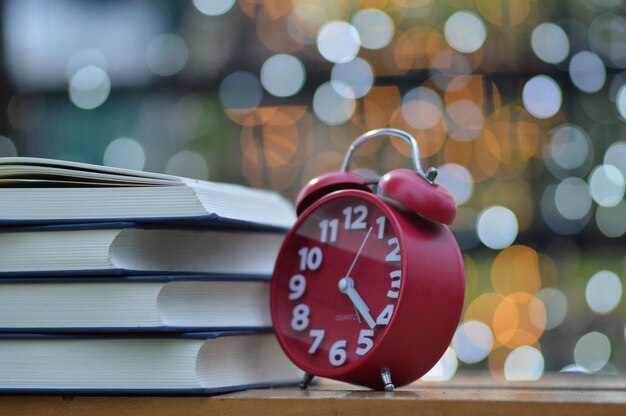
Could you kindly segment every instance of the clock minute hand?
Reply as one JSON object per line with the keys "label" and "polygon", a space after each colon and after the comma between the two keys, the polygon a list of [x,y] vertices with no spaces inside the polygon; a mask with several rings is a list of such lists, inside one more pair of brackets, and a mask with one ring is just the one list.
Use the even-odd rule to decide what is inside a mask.
{"label": "clock minute hand", "polygon": [[373,329],[376,325],[376,323],[369,312],[369,309],[361,297],[356,290],[354,286],[354,282],[352,278],[346,276],[340,280],[339,284],[339,288],[341,292],[347,295],[353,304],[359,314],[363,317],[370,329]]}

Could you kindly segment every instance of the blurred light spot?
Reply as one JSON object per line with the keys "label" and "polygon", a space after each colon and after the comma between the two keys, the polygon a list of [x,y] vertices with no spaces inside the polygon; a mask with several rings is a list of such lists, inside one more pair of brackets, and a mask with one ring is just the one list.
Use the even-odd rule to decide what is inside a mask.
{"label": "blurred light spot", "polygon": [[184,150],[173,155],[168,161],[166,165],[166,173],[178,176],[206,180],[209,176],[209,167],[204,157],[201,155],[195,152]]}
{"label": "blurred light spot", "polygon": [[[608,65],[617,68],[622,68],[626,67],[626,20],[623,15],[623,11],[616,14],[610,13],[603,13],[598,15],[592,23],[589,32],[589,41],[593,50],[606,60]],[[612,3],[619,3],[618,7],[623,7],[623,0],[617,0]],[[610,2],[605,0],[601,2],[605,4]],[[597,0],[596,3],[601,3]]]}
{"label": "blurred light spot", "polygon": [[607,314],[616,308],[620,301],[622,296],[622,284],[617,274],[606,270],[602,270],[593,275],[587,283],[585,293],[586,300],[591,310],[599,314]]}
{"label": "blurred light spot", "polygon": [[439,53],[431,60],[431,64],[429,70],[431,74],[431,79],[437,87],[448,92],[451,91],[457,91],[465,88],[470,79],[470,75],[473,69],[468,57],[454,51],[445,50]]}
{"label": "blurred light spot", "polygon": [[557,185],[555,193],[555,205],[560,214],[567,219],[573,220],[580,219],[588,215],[592,205],[592,201],[588,186],[586,182],[579,178],[574,177],[566,179]]}
{"label": "blurred light spot", "polygon": [[449,17],[445,24],[444,30],[444,34],[447,41],[453,48],[463,53],[469,53],[474,52],[482,46],[486,38],[486,29],[484,24],[480,17],[471,12],[463,11],[459,11]]}
{"label": "blurred light spot", "polygon": [[103,104],[107,99],[109,95],[111,87],[111,82],[107,73],[101,68],[94,66],[86,66],[77,71],[70,79],[69,88],[69,96],[73,104],[80,108],[88,110],[96,108]]}
{"label": "blurred light spot", "polygon": [[448,163],[438,168],[437,182],[451,193],[457,205],[461,205],[468,201],[472,196],[474,187],[471,173],[464,167],[460,165],[452,163]]}
{"label": "blurred light spot", "polygon": [[514,213],[507,208],[500,206],[492,206],[482,211],[478,217],[477,226],[477,230],[478,236],[482,243],[488,247],[494,249],[502,249],[511,245],[517,237],[518,229],[518,223]]}
{"label": "blurred light spot", "polygon": [[623,85],[618,91],[616,98],[616,103],[619,114],[622,118],[626,119],[626,85]]}
{"label": "blurred light spot", "polygon": [[423,376],[422,376],[420,380],[425,381],[446,381],[451,379],[456,373],[458,366],[458,360],[453,348],[448,347],[443,355],[431,370]]}
{"label": "blurred light spot", "polygon": [[92,48],[83,48],[73,54],[69,59],[67,65],[67,69],[68,79],[80,69],[87,66],[95,66],[105,70],[107,69],[107,60],[104,54],[99,50]]}
{"label": "blurred light spot", "polygon": [[491,280],[492,286],[497,293],[504,295],[513,295],[520,292],[527,293],[534,293],[538,291],[541,286],[541,277],[539,267],[539,257],[537,252],[533,249],[529,247],[521,245],[515,245],[502,250],[493,261],[491,268]]}
{"label": "blurred light spot", "polygon": [[576,169],[582,166],[590,157],[591,142],[586,132],[576,125],[564,125],[559,127],[552,132],[548,149],[548,156],[557,164],[559,168],[570,170]]}
{"label": "blurred light spot", "polygon": [[320,120],[329,125],[339,125],[344,123],[350,119],[356,107],[355,100],[346,98],[339,95],[332,86],[330,81],[321,85],[315,92],[313,100],[313,109],[315,114]]}
{"label": "blurred light spot", "polygon": [[610,238],[618,238],[626,233],[626,201],[622,200],[616,206],[608,207],[599,206],[596,211],[596,222],[598,227],[603,234]]}
{"label": "blurred light spot", "polygon": [[287,24],[288,32],[291,38],[300,43],[308,45],[315,44],[317,34],[321,26],[325,23],[330,20],[329,14],[333,13],[328,3],[324,5],[318,4],[311,2],[292,2],[292,9],[288,17]]}
{"label": "blurred light spot", "polygon": [[234,5],[236,0],[192,0],[192,2],[197,9],[202,13],[206,15],[215,16],[224,14],[230,10]]}
{"label": "blurred light spot", "polygon": [[263,94],[258,78],[253,74],[243,71],[237,71],[227,76],[222,82],[220,86],[220,99],[223,106],[227,109],[245,110],[249,111],[258,107],[262,100]]}
{"label": "blurred light spot", "polygon": [[534,117],[542,119],[549,118],[555,115],[560,109],[562,102],[562,96],[560,87],[553,79],[545,75],[537,75],[526,82],[523,88],[522,95],[524,106]]}
{"label": "blurred light spot", "polygon": [[160,76],[171,76],[181,71],[186,64],[189,56],[189,50],[184,40],[180,37],[174,34],[162,34],[151,41],[146,50],[146,63],[149,69],[154,73]]}
{"label": "blurred light spot", "polygon": [[586,334],[576,343],[574,351],[574,359],[576,364],[586,369],[590,372],[596,372],[604,368],[610,359],[611,351],[611,344],[609,338],[605,335],[599,332],[594,331]]}
{"label": "blurred light spot", "polygon": [[17,150],[12,140],[7,137],[3,136],[0,135],[0,157],[16,157],[17,155]]}
{"label": "blurred light spot", "polygon": [[493,345],[493,335],[489,327],[481,321],[466,321],[457,328],[452,341],[452,345],[459,359],[466,363],[476,363],[487,357],[491,350]]}
{"label": "blurred light spot", "polygon": [[583,218],[576,220],[570,220],[564,217],[559,211],[556,206],[556,185],[548,185],[545,190],[541,198],[541,213],[548,227],[558,234],[567,235],[572,235],[577,233],[584,229],[587,224],[590,217],[589,215]]}
{"label": "blurred light spot", "polygon": [[382,49],[390,43],[393,37],[395,31],[393,20],[383,11],[376,9],[364,9],[356,13],[352,19],[352,23],[358,32],[361,40],[361,44],[364,48],[371,49]]}
{"label": "blurred light spot", "polygon": [[541,60],[548,63],[555,64],[562,62],[569,55],[569,40],[564,30],[559,26],[553,23],[546,22],[539,25],[533,29],[531,36],[531,46],[533,51],[537,56]]}
{"label": "blurred light spot", "polygon": [[417,87],[407,92],[403,97],[401,110],[404,120],[413,127],[419,129],[430,129],[437,125],[443,118],[443,105],[440,97],[434,90],[424,87]]}
{"label": "blurred light spot", "polygon": [[506,358],[504,366],[504,375],[507,380],[512,381],[532,381],[540,379],[543,374],[544,368],[544,359],[542,353],[534,347],[528,346],[523,346],[512,351]]}
{"label": "blurred light spot", "polygon": [[584,92],[591,93],[598,91],[602,88],[606,80],[606,69],[601,59],[594,53],[587,51],[582,51],[573,56],[569,64],[569,71],[570,77],[575,86]]}
{"label": "blurred light spot", "polygon": [[271,94],[278,97],[286,97],[294,95],[300,91],[304,84],[306,75],[305,69],[300,60],[293,56],[285,54],[277,54],[267,59],[263,64],[261,68],[261,81],[264,88]]}
{"label": "blurred light spot", "polygon": [[575,373],[588,374],[589,372],[587,369],[576,364],[571,364],[564,367],[560,370],[559,369],[560,372],[569,373]]}
{"label": "blurred light spot", "polygon": [[451,102],[446,108],[448,133],[453,138],[460,141],[469,141],[475,139],[481,133],[484,123],[484,117],[482,112],[478,106],[472,101],[462,99]]}
{"label": "blurred light spot", "polygon": [[546,321],[545,330],[550,330],[559,326],[565,318],[567,313],[567,300],[564,294],[559,289],[547,287],[542,289],[537,293],[537,297],[544,305],[546,312]]}
{"label": "blurred light spot", "polygon": [[113,140],[107,147],[103,156],[103,164],[107,166],[137,170],[143,170],[146,160],[145,152],[143,146],[134,139],[121,137]]}
{"label": "blurred light spot", "polygon": [[611,144],[605,153],[604,158],[604,163],[608,165],[612,165],[619,169],[622,175],[626,177],[626,142],[622,141]]}
{"label": "blurred light spot", "polygon": [[356,28],[350,24],[342,21],[332,21],[322,26],[317,37],[317,47],[321,55],[330,62],[337,63],[347,62],[353,60],[358,54],[360,47],[360,39],[359,34]]}
{"label": "blurred light spot", "polygon": [[626,183],[624,176],[619,169],[612,165],[602,165],[595,168],[592,172],[589,179],[589,186],[593,199],[600,205],[604,207],[609,207],[616,206],[623,198],[625,193]]}
{"label": "blurred light spot", "polygon": [[361,98],[368,94],[374,83],[374,76],[372,68],[368,62],[360,58],[356,58],[351,61],[343,63],[339,63],[334,65],[331,72],[331,84],[337,93],[343,97],[350,99]]}

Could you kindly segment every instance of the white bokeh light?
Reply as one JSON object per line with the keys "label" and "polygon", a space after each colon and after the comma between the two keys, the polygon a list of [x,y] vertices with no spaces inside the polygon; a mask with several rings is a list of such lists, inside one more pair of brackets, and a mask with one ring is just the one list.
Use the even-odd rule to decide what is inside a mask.
{"label": "white bokeh light", "polygon": [[111,86],[111,82],[107,73],[101,68],[89,65],[78,70],[71,78],[69,84],[69,96],[73,104],[82,109],[89,110],[97,108],[105,102],[110,94]]}
{"label": "white bokeh light", "polygon": [[317,37],[317,47],[321,55],[330,62],[337,63],[349,62],[357,56],[361,46],[359,34],[356,28],[347,22],[339,21],[333,21],[327,23],[321,27]]}
{"label": "white bokeh light", "polygon": [[7,137],[3,136],[0,135],[0,157],[13,157],[17,156],[17,150],[15,145],[12,140]]}
{"label": "white bokeh light", "polygon": [[465,363],[476,363],[486,358],[491,351],[494,339],[490,328],[482,322],[471,320],[463,323],[458,327],[453,337],[452,344],[458,358]]}
{"label": "white bokeh light", "polygon": [[555,194],[555,205],[560,214],[565,218],[571,220],[581,219],[588,215],[592,205],[592,200],[587,183],[583,180],[576,177],[564,179],[557,187]]}
{"label": "white bokeh light", "polygon": [[555,288],[548,287],[542,289],[537,293],[537,297],[544,305],[546,312],[546,318],[545,329],[550,330],[559,326],[565,318],[567,314],[567,299],[561,291]]}
{"label": "white bokeh light", "polygon": [[604,164],[612,165],[619,169],[622,175],[626,177],[626,144],[625,140],[620,142],[616,142],[610,145],[606,151],[604,157]]}
{"label": "white bokeh light", "polygon": [[381,49],[387,46],[393,38],[395,29],[393,21],[389,15],[382,11],[377,9],[364,9],[356,13],[351,22],[358,32],[361,40],[361,44],[364,48],[371,49]]}
{"label": "white bokeh light", "polygon": [[559,85],[551,78],[545,75],[537,75],[526,82],[523,88],[522,95],[524,106],[533,116],[540,119],[544,119],[552,117],[558,112],[562,104],[562,94]]}
{"label": "white bokeh light", "polygon": [[334,65],[331,72],[331,85],[339,95],[345,98],[354,99],[364,97],[370,90],[374,83],[374,73],[369,63],[361,58],[356,58],[351,61]]}
{"label": "white bokeh light", "polygon": [[285,97],[292,96],[299,92],[303,86],[306,78],[305,68],[299,59],[293,56],[285,54],[277,54],[267,59],[262,65],[260,77],[263,87],[271,94],[278,97]]}
{"label": "white bokeh light", "polygon": [[[551,134],[550,142],[547,148],[549,157],[551,161],[555,162],[559,169],[570,170],[577,169],[584,165],[590,159],[591,149],[592,148],[590,140],[586,132],[578,126],[572,124],[568,124],[557,127]],[[548,167],[552,167],[549,163]]]}
{"label": "white bokeh light", "polygon": [[206,15],[212,16],[216,16],[224,14],[230,10],[235,4],[236,0],[192,0],[193,5],[202,13]]}
{"label": "white bokeh light", "polygon": [[452,163],[441,165],[438,170],[437,182],[451,193],[457,205],[462,205],[470,199],[473,193],[474,188],[474,184],[472,176],[469,170],[460,165]]}
{"label": "white bokeh light", "polygon": [[146,51],[146,63],[149,69],[154,73],[160,76],[171,76],[181,71],[186,64],[189,56],[189,50],[184,40],[180,37],[174,34],[162,34],[151,41]]}
{"label": "white bokeh light", "polygon": [[166,173],[173,175],[190,178],[207,180],[209,176],[209,167],[205,158],[201,155],[195,152],[184,150],[173,155],[168,161],[166,165]]}
{"label": "white bokeh light", "polygon": [[316,91],[313,98],[313,110],[315,114],[320,120],[329,125],[338,125],[343,124],[348,121],[354,112],[356,107],[355,100],[343,97],[339,95],[329,82],[321,85]]}
{"label": "white bokeh light", "polygon": [[567,58],[570,46],[568,37],[564,30],[559,26],[553,23],[546,22],[539,25],[533,29],[531,36],[531,46],[534,53],[543,61],[547,63],[556,64],[561,62]]}
{"label": "white bokeh light", "polygon": [[515,241],[518,231],[518,223],[515,214],[507,208],[500,206],[493,206],[487,208],[480,213],[477,222],[477,233],[480,240],[485,246],[494,249],[502,249],[510,246]]}
{"label": "white bokeh light", "polygon": [[504,375],[507,381],[534,381],[540,379],[544,371],[544,359],[542,353],[534,347],[528,346],[522,346],[512,351],[507,357],[504,364]]}
{"label": "white bokeh light", "polygon": [[146,160],[145,151],[142,145],[135,140],[129,138],[121,137],[113,140],[107,147],[103,156],[103,164],[107,166],[137,170],[143,170]]}
{"label": "white bokeh light", "polygon": [[407,92],[403,97],[401,111],[403,117],[406,122],[413,127],[419,129],[430,129],[437,125],[443,118],[443,105],[441,97],[436,92],[429,88],[425,87],[417,87]]}
{"label": "white bokeh light", "polygon": [[236,71],[227,76],[220,85],[219,94],[222,105],[227,109],[233,109],[237,110],[250,111],[259,106],[263,98],[263,93],[259,79],[255,75],[245,71]]}
{"label": "white bokeh light", "polygon": [[626,189],[626,181],[621,171],[612,165],[602,165],[595,168],[592,172],[589,179],[589,189],[595,202],[604,207],[611,207],[617,205],[624,197]]}
{"label": "white bokeh light", "polygon": [[605,335],[599,332],[594,331],[586,334],[579,339],[574,348],[574,357],[575,363],[590,372],[595,372],[599,371],[606,366],[610,358],[611,352],[611,344],[609,338]]}
{"label": "white bokeh light", "polygon": [[437,363],[433,366],[429,372],[422,376],[420,380],[425,381],[446,381],[451,379],[455,374],[458,368],[458,360],[453,348],[448,347],[443,355]]}
{"label": "white bokeh light", "polygon": [[593,53],[588,51],[582,51],[573,56],[569,64],[569,71],[570,77],[575,86],[583,92],[592,93],[598,91],[603,87],[606,80],[606,69],[600,57]]}
{"label": "white bokeh light", "polygon": [[616,104],[619,115],[624,119],[626,119],[626,84],[619,88],[616,98]]}
{"label": "white bokeh light", "polygon": [[592,276],[587,283],[585,291],[585,298],[591,310],[599,314],[607,314],[614,310],[620,302],[622,295],[622,284],[617,274],[607,270],[602,270]]}
{"label": "white bokeh light", "polygon": [[484,44],[486,37],[486,28],[481,18],[477,15],[471,12],[463,11],[458,11],[449,17],[446,22],[444,28],[444,34],[447,41],[453,48],[462,53],[471,53],[476,51]]}

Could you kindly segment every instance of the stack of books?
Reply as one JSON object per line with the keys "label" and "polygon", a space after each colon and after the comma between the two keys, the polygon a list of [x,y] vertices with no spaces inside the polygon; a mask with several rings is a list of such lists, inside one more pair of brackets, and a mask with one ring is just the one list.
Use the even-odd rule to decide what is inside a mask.
{"label": "stack of books", "polygon": [[115,393],[191,394],[221,392],[249,387],[291,384],[299,380],[302,374],[285,357],[272,334],[269,306],[269,281],[283,236],[296,217],[292,205],[276,193],[239,186],[78,163],[32,158],[0,158],[0,391],[71,394],[100,392]]}

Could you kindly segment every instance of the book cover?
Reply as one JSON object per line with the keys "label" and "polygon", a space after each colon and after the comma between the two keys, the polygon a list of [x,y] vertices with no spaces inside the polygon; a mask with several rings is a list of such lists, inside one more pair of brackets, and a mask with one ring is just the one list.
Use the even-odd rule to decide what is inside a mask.
{"label": "book cover", "polygon": [[285,356],[272,333],[237,332],[190,333],[179,335],[149,337],[134,335],[120,336],[19,334],[0,334],[0,392],[4,394],[50,394],[54,395],[83,394],[105,394],[109,395],[150,394],[209,394],[255,387],[271,387],[295,384],[303,374]]}
{"label": "book cover", "polygon": [[269,307],[269,276],[225,275],[121,276],[66,276],[41,277],[9,276],[0,279],[0,332],[168,332],[258,329],[270,329],[272,325]]}
{"label": "book cover", "polygon": [[263,227],[289,228],[296,219],[293,205],[276,192],[231,184],[204,181],[161,174],[58,160],[16,157],[0,159],[0,224],[19,224],[117,221],[189,223],[193,224],[222,222]]}
{"label": "book cover", "polygon": [[278,252],[284,237],[284,231],[217,227],[185,227],[154,224],[118,223],[65,224],[30,227],[0,227],[0,277],[8,275],[77,274],[175,274],[182,273],[271,275]]}

